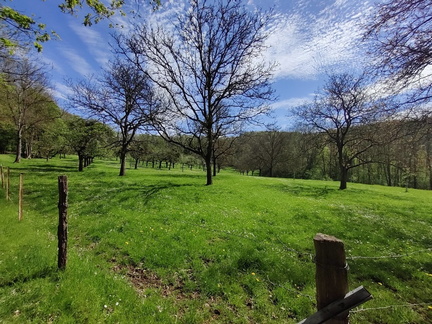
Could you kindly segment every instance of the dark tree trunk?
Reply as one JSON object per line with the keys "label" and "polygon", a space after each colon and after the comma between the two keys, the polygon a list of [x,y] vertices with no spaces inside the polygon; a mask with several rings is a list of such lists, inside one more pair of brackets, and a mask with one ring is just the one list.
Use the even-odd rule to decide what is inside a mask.
{"label": "dark tree trunk", "polygon": [[341,166],[340,175],[340,185],[339,189],[341,190],[345,190],[347,188],[348,174],[348,169],[346,168],[347,167]]}
{"label": "dark tree trunk", "polygon": [[18,128],[17,137],[16,154],[15,160],[14,163],[20,163],[21,159],[22,151],[22,127],[19,126]]}
{"label": "dark tree trunk", "polygon": [[212,185],[213,181],[212,174],[212,166],[211,157],[206,157],[205,162],[206,172],[206,176],[207,182],[206,180],[206,185]]}
{"label": "dark tree trunk", "polygon": [[216,157],[213,156],[213,176],[214,178],[217,174],[217,161]]}
{"label": "dark tree trunk", "polygon": [[126,159],[126,153],[123,149],[120,153],[120,169],[119,176],[125,176]]}
{"label": "dark tree trunk", "polygon": [[135,164],[134,168],[135,170],[138,169],[139,159],[135,159]]}
{"label": "dark tree trunk", "polygon": [[81,172],[82,172],[84,168],[84,159],[83,155],[79,154],[78,155],[79,160],[79,164],[78,171]]}

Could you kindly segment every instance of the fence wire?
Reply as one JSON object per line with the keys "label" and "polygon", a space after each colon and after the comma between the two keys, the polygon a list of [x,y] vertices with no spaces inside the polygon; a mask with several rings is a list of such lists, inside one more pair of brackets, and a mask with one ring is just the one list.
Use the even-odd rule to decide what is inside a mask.
{"label": "fence wire", "polygon": [[419,254],[432,251],[432,248],[426,248],[428,249],[424,249],[410,252],[399,254],[388,255],[382,256],[352,256],[346,257],[346,260],[368,259],[386,259],[399,258],[408,257],[415,254]]}
{"label": "fence wire", "polygon": [[386,306],[371,308],[362,308],[355,310],[351,310],[350,313],[358,313],[362,312],[379,310],[390,309],[400,307],[407,307],[424,306],[428,305],[431,307],[430,305],[432,305],[432,300],[431,302],[419,303],[414,303],[394,305],[390,305]]}

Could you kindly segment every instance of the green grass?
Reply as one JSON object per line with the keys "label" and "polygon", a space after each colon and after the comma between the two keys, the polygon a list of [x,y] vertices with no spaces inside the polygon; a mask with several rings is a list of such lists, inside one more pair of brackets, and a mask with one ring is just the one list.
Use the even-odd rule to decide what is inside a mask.
{"label": "green grass", "polygon": [[[313,238],[316,233],[334,235],[344,241],[350,267],[349,280],[351,290],[363,284],[375,297],[351,314],[350,323],[426,323],[432,321],[432,237],[432,192],[356,184],[350,184],[347,190],[339,192],[337,182],[248,177],[225,171],[216,177],[213,186],[205,186],[205,173],[198,170],[159,170],[147,168],[128,170],[126,177],[118,177],[117,161],[97,161],[83,172],[77,172],[76,159],[27,160],[14,165],[12,156],[0,155],[0,164],[12,167],[12,201],[4,201],[4,190],[0,190],[0,323],[271,323],[295,323],[315,312],[315,291],[313,253]],[[67,268],[63,273],[56,270],[56,231],[58,218],[57,203],[57,175],[68,174],[69,186],[69,247]],[[24,220],[17,221],[17,186],[19,172],[24,172],[25,185]],[[359,259],[355,256],[375,257],[405,254],[400,258]],[[412,307],[394,305],[420,304]],[[357,310],[380,307],[384,309]]]}

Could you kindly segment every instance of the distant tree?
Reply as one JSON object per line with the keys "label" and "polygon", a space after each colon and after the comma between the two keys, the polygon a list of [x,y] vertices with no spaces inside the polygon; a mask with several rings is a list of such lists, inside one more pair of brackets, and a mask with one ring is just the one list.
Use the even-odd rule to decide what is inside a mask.
{"label": "distant tree", "polygon": [[410,101],[423,101],[432,99],[432,73],[430,67],[432,63],[432,44],[431,40],[432,30],[432,0],[391,0],[377,5],[371,18],[364,38],[371,41],[371,53],[375,56],[379,74],[389,78],[393,89],[399,84],[404,89],[409,91],[416,90]]}
{"label": "distant tree", "polygon": [[244,133],[239,136],[235,143],[233,165],[239,172],[249,174],[249,170],[253,173],[257,170],[259,171],[260,175],[263,168],[262,161],[258,157],[255,150],[256,146],[254,144],[256,140],[256,133],[252,132],[247,132],[249,133]]}
{"label": "distant tree", "polygon": [[67,141],[74,152],[78,155],[79,163],[78,170],[83,171],[85,166],[89,164],[93,158],[100,154],[103,148],[108,146],[108,144],[113,134],[112,130],[107,126],[95,120],[87,120],[77,116],[71,116],[66,122],[68,127],[68,131],[66,135]]}
{"label": "distant tree", "polygon": [[125,175],[126,156],[137,132],[139,128],[149,125],[159,111],[160,105],[152,88],[147,75],[140,70],[134,65],[130,63],[116,59],[105,69],[102,77],[95,79],[84,80],[76,84],[72,85],[73,94],[68,99],[74,107],[80,109],[90,117],[96,118],[115,127],[119,132],[119,138],[117,143],[112,143],[119,147],[120,163],[120,177]]}
{"label": "distant tree", "polygon": [[43,68],[31,62],[26,57],[19,60],[15,59],[10,59],[4,60],[2,68],[5,72],[1,81],[3,85],[3,90],[0,95],[4,97],[1,104],[5,106],[6,115],[12,122],[15,127],[16,133],[16,154],[15,162],[19,163],[21,159],[22,155],[23,137],[26,131],[50,120],[53,120],[61,116],[61,112],[56,106],[49,92],[47,77],[46,73]]}
{"label": "distant tree", "polygon": [[234,150],[233,150],[236,139],[236,137],[232,136],[230,137],[219,137],[215,142],[213,149],[213,155],[212,153],[213,161],[213,176],[216,176],[229,157],[234,154]]}
{"label": "distant tree", "polygon": [[14,127],[10,123],[6,123],[0,122],[0,154],[5,154],[7,150],[8,151],[11,151],[12,147],[15,146],[15,132]]}
{"label": "distant tree", "polygon": [[46,124],[43,128],[39,129],[33,140],[33,148],[36,157],[41,157],[47,160],[51,158],[60,153],[66,144],[67,126],[63,119],[60,118]]}
{"label": "distant tree", "polygon": [[261,165],[265,166],[265,173],[261,175],[266,175],[273,178],[275,169],[279,163],[283,162],[285,158],[284,155],[284,148],[287,143],[284,134],[277,129],[272,129],[264,132],[260,132],[255,134],[255,139],[253,144],[253,149],[257,157],[261,161]]}
{"label": "distant tree", "polygon": [[131,143],[130,148],[130,153],[131,157],[135,160],[135,169],[137,169],[140,161],[144,161],[145,158],[149,155],[150,151],[149,143],[150,139],[150,136],[146,134],[140,134],[135,137],[135,140]]}
{"label": "distant tree", "polygon": [[264,63],[259,58],[265,46],[264,42],[267,36],[266,27],[270,20],[271,15],[248,11],[239,0],[191,0],[183,14],[173,19],[169,27],[160,25],[156,27],[146,24],[138,27],[134,35],[121,41],[124,52],[131,54],[135,62],[145,70],[147,63],[151,65],[150,77],[167,99],[167,112],[154,120],[154,126],[162,137],[169,142],[174,143],[202,157],[205,161],[207,178],[206,185],[212,185],[212,165],[215,144],[220,137],[239,132],[244,124],[253,121],[267,110],[267,104],[272,98],[273,92],[270,85],[272,67]]}
{"label": "distant tree", "polygon": [[347,189],[348,171],[363,164],[374,162],[366,158],[364,153],[381,142],[385,138],[391,137],[383,135],[387,133],[378,128],[379,122],[384,120],[393,113],[392,109],[387,107],[385,103],[372,97],[368,92],[366,86],[366,80],[364,76],[356,77],[349,74],[330,75],[322,91],[316,95],[314,102],[298,108],[297,113],[304,124],[319,132],[323,132],[327,137],[330,143],[336,146],[340,180],[340,190]]}

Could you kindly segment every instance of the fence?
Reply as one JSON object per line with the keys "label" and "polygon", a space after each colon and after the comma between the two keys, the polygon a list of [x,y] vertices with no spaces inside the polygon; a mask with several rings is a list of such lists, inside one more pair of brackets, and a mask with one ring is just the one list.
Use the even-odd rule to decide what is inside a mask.
{"label": "fence", "polygon": [[[355,310],[350,310],[373,298],[371,294],[362,286],[348,292],[348,278],[347,273],[349,269],[347,260],[357,260],[361,259],[376,260],[401,258],[432,251],[432,248],[390,255],[374,256],[345,256],[344,242],[334,237],[319,233],[314,238],[315,254],[300,251],[286,245],[281,239],[277,238],[284,250],[295,254],[297,258],[302,258],[308,262],[314,262],[316,269],[316,304],[318,311],[298,324],[316,324],[320,323],[337,324],[348,323],[348,315],[362,312],[403,307],[412,307],[430,305],[432,302],[399,304],[370,308],[362,308]],[[67,201],[68,189],[66,176],[59,176],[58,181],[59,196],[58,255],[58,268],[62,270],[66,269],[67,251]],[[208,226],[180,220],[180,222],[205,230],[243,239],[258,240],[253,233],[243,234],[217,228],[212,228]],[[2,186],[6,193],[6,199],[10,200],[10,169],[0,166],[0,175]],[[19,220],[22,220],[23,206],[23,172],[19,179]],[[313,303],[315,298],[299,290],[282,287],[287,290],[307,298]],[[267,277],[267,282],[274,286],[279,286]]]}

